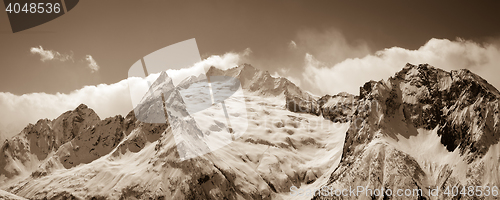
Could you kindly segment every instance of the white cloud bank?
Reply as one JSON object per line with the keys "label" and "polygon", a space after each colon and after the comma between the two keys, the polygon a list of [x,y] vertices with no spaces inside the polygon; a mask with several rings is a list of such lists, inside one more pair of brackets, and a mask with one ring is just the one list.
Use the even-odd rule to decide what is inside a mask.
{"label": "white cloud bank", "polygon": [[328,29],[324,31],[310,30],[305,30],[298,32],[296,40],[296,45],[297,51],[302,53],[302,55],[307,53],[312,55],[319,60],[327,64],[335,64],[343,61],[349,58],[356,58],[363,57],[370,54],[370,50],[369,46],[366,42],[362,41],[350,41],[339,31],[335,29]]}
{"label": "white cloud bank", "polygon": [[[2,114],[0,117],[0,127],[8,137],[19,132],[29,123],[35,123],[40,119],[46,118],[53,119],[66,111],[75,109],[79,104],[84,103],[96,111],[100,117],[107,117],[119,114],[125,114],[131,110],[130,95],[129,97],[127,80],[123,80],[117,83],[109,85],[103,84],[95,86],[86,86],[82,89],[76,90],[68,94],[56,93],[58,94],[35,93],[25,94],[20,96],[4,92],[0,93],[0,111]],[[142,81],[138,79],[132,81]]]}
{"label": "white cloud bank", "polygon": [[500,79],[497,78],[500,73],[500,46],[493,44],[481,44],[471,41],[459,39],[452,41],[445,39],[431,39],[427,43],[416,50],[410,50],[398,47],[393,47],[378,51],[374,54],[365,56],[361,58],[350,58],[335,64],[328,64],[318,59],[312,54],[307,53],[304,58],[305,66],[305,73],[303,73],[303,87],[311,89],[311,92],[322,95],[327,94],[336,94],[340,92],[348,92],[354,94],[359,94],[359,87],[369,80],[379,80],[386,79],[402,69],[406,63],[419,64],[427,63],[431,65],[448,71],[453,70],[466,68],[479,75],[496,87],[500,89]]}
{"label": "white cloud bank", "polygon": [[[386,79],[401,69],[407,63],[417,64],[428,63],[436,67],[448,70],[467,68],[483,77],[496,87],[500,89],[500,80],[497,76],[500,72],[500,46],[493,44],[481,44],[470,41],[460,40],[452,41],[445,39],[432,39],[417,50],[412,50],[396,47],[384,49],[370,55],[366,55],[367,46],[363,44],[351,45],[340,35],[334,32],[340,42],[331,38],[323,44],[336,47],[321,46],[318,50],[308,49],[310,53],[304,53],[304,73],[296,76],[289,76],[286,69],[272,75],[284,75],[290,78],[304,89],[319,95],[328,94],[336,94],[340,92],[359,93],[359,87],[369,80],[377,80]],[[8,137],[18,133],[29,123],[35,123],[38,119],[47,118],[51,119],[55,118],[64,112],[76,108],[80,103],[84,103],[97,112],[101,118],[113,116],[117,114],[126,115],[132,108],[128,86],[129,80],[138,84],[148,84],[141,78],[130,78],[114,84],[106,85],[88,86],[67,94],[53,94],[37,93],[25,94],[20,96],[9,93],[0,93],[0,129]],[[186,77],[195,74],[193,71],[207,70],[211,66],[216,66],[223,69],[231,68],[245,61],[252,50],[248,49],[240,53],[230,53],[220,56],[212,56],[188,69],[174,70],[167,70],[168,75],[173,77],[175,85]],[[304,46],[310,48],[320,41],[297,40],[298,52]],[[328,59],[327,53],[335,55],[332,59]],[[49,53],[47,58],[52,58]],[[36,51],[44,49],[40,47]],[[344,57],[344,60],[337,60]]]}
{"label": "white cloud bank", "polygon": [[251,54],[251,50],[248,48],[243,51],[244,52],[238,53],[227,53],[221,56],[219,55],[213,55],[205,59],[198,63],[194,64],[194,66],[190,68],[186,68],[178,70],[170,70],[172,69],[166,71],[167,73],[173,80],[174,85],[176,85],[186,78],[193,75],[199,75],[200,73],[204,73],[212,66],[216,66],[217,68],[224,69],[232,68],[243,62],[243,58]]}
{"label": "white cloud bank", "polygon": [[[66,111],[75,109],[79,104],[83,103],[94,110],[102,119],[120,114],[124,116],[132,110],[132,104],[129,89],[129,84],[144,85],[148,84],[146,79],[135,77],[131,77],[113,84],[102,84],[95,86],[86,86],[82,88],[66,94],[60,93],[55,94],[37,93],[24,94],[19,96],[8,92],[0,92],[0,124],[0,138],[9,138],[18,133],[29,123],[35,123],[40,119],[48,118],[53,120]],[[233,67],[239,63],[242,57],[249,54],[248,49],[242,53],[230,53],[220,56],[216,55],[208,58],[196,64],[190,68],[178,70],[167,70],[168,76],[175,76],[174,80],[180,81],[186,77],[193,75],[193,70],[206,69],[211,66],[215,66],[224,69]],[[153,74],[150,76],[158,76]]]}

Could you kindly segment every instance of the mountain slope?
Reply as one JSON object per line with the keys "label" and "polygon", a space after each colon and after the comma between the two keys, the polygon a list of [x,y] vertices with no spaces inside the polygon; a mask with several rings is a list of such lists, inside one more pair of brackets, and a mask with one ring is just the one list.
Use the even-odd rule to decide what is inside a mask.
{"label": "mountain slope", "polygon": [[[61,198],[90,199],[149,199],[285,199],[290,187],[312,184],[319,179],[327,179],[340,160],[340,153],[348,123],[334,123],[321,117],[304,113],[295,113],[285,109],[286,95],[290,93],[308,95],[286,80],[273,78],[272,84],[259,87],[259,91],[246,89],[252,78],[262,77],[271,80],[268,74],[254,68],[255,75],[250,75],[243,67],[238,70],[221,71],[222,74],[229,74],[236,71],[249,77],[242,81],[244,93],[243,99],[233,95],[224,101],[231,119],[231,125],[237,133],[238,126],[248,126],[247,131],[239,134],[231,143],[197,157],[182,159],[176,136],[180,134],[184,136],[191,134],[201,138],[209,136],[221,136],[228,133],[221,104],[216,104],[193,114],[186,112],[183,101],[195,102],[198,98],[186,98],[190,93],[177,94],[186,87],[173,89],[169,77],[163,73],[151,87],[149,94],[135,110],[139,112],[137,116],[133,111],[124,118],[119,116],[93,122],[91,126],[84,128],[56,149],[51,150],[45,159],[33,165],[32,174],[15,179],[8,179],[8,184],[2,184],[1,188],[17,195],[32,199],[57,199]],[[167,112],[179,112],[183,117],[173,118],[171,114],[167,113],[168,119],[163,118],[163,123],[145,123],[142,119],[158,120],[159,114],[164,114],[163,101],[167,107]],[[199,84],[196,78],[182,83],[188,88],[194,87],[191,91],[204,91],[205,84]],[[185,126],[184,122],[191,126],[190,130],[199,129],[207,132],[197,132],[175,133],[176,125]],[[238,110],[240,103],[245,103],[244,112]],[[204,123],[190,123],[194,118]],[[48,126],[47,131],[61,128]],[[249,122],[245,125],[240,123],[245,121]]]}
{"label": "mountain slope", "polygon": [[[428,65],[407,65],[401,71],[386,81],[368,82],[360,90],[360,99],[357,103],[356,113],[350,118],[353,122],[346,135],[341,163],[332,175],[326,186],[338,189],[361,186],[367,189],[389,189],[395,192],[399,189],[422,189],[423,193],[409,196],[400,196],[376,195],[363,193],[359,196],[333,197],[316,196],[317,199],[343,198],[348,199],[372,198],[379,199],[391,198],[398,199],[416,199],[424,197],[430,199],[473,198],[467,195],[450,196],[444,195],[444,191],[455,186],[459,188],[471,186],[494,187],[500,183],[499,171],[500,167],[498,155],[500,134],[498,106],[499,92],[483,79],[467,70],[447,72]],[[440,188],[439,196],[429,195],[428,188]],[[359,108],[361,104],[370,105],[369,109]]]}
{"label": "mountain slope", "polygon": [[16,195],[14,195],[3,190],[0,190],[0,199],[7,200],[25,200],[25,198],[20,197]]}

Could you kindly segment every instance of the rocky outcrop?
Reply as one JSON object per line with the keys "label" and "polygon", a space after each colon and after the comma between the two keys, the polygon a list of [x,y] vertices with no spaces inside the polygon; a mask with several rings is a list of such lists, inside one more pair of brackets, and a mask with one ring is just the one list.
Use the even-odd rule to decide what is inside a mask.
{"label": "rocky outcrop", "polygon": [[63,165],[66,168],[71,168],[82,163],[86,164],[112,151],[122,140],[126,135],[123,128],[124,118],[120,116],[109,118],[99,122],[94,126],[85,130],[79,135],[77,137],[61,146],[55,155]]}
{"label": "rocky outcrop", "polygon": [[132,110],[125,119],[125,122],[131,123],[127,126],[130,128],[125,129],[128,136],[124,139],[122,143],[120,143],[117,149],[113,155],[116,156],[121,154],[125,154],[127,151],[134,152],[138,152],[144,148],[147,143],[151,143],[159,139],[167,128],[168,124],[167,123],[161,124],[143,123],[136,120],[134,112]]}
{"label": "rocky outcrop", "polygon": [[324,118],[331,120],[335,122],[347,122],[352,121],[352,118],[355,113],[357,109],[360,109],[359,104],[359,97],[346,93],[341,93],[332,96],[326,95],[322,97],[318,100],[318,104],[320,108],[321,113]]}

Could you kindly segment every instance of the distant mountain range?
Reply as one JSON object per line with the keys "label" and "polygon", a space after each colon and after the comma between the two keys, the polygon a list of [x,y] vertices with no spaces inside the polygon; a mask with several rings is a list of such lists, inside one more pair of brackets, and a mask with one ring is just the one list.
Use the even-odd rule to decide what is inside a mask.
{"label": "distant mountain range", "polygon": [[[448,196],[443,193],[448,189],[475,186],[494,188],[500,186],[500,127],[499,104],[500,93],[484,79],[467,70],[447,72],[428,65],[408,65],[387,80],[368,82],[361,86],[359,95],[345,93],[315,97],[284,78],[276,77],[247,64],[226,70],[211,67],[205,76],[226,76],[238,78],[243,90],[246,107],[246,115],[235,114],[230,117],[248,119],[248,129],[228,145],[194,158],[183,160],[176,146],[180,144],[173,135],[186,134],[206,143],[206,136],[227,134],[226,119],[214,114],[223,108],[218,103],[197,114],[207,124],[190,123],[193,118],[182,104],[186,100],[178,93],[189,88],[197,92],[204,77],[196,76],[188,77],[175,88],[166,73],[160,75],[140,104],[125,117],[117,116],[101,120],[94,111],[83,104],[53,120],[43,119],[34,124],[30,124],[20,133],[2,144],[0,155],[0,190],[0,197],[41,199],[312,199],[475,199],[465,193]],[[339,191],[360,186],[366,191],[356,195],[336,196],[315,191],[325,186]],[[164,105],[184,114],[182,118],[154,118],[165,114]],[[423,192],[408,196],[396,196],[398,189]],[[174,133],[173,120],[177,120],[175,124],[181,124],[188,133]],[[390,195],[367,193],[376,189],[394,192]],[[303,192],[313,190],[312,194],[293,195],[291,187]],[[437,196],[428,192],[437,187],[440,191]],[[239,100],[229,97],[227,105]],[[206,125],[209,132],[200,131]],[[492,194],[484,199],[495,199]]]}

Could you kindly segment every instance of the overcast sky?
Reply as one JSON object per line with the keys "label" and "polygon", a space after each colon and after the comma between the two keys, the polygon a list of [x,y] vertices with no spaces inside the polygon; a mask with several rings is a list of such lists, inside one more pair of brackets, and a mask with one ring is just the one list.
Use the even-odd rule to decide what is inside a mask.
{"label": "overcast sky", "polygon": [[4,117],[0,117],[0,132],[17,132],[28,123],[33,123],[40,118],[53,118],[81,103],[87,103],[103,117],[126,113],[131,109],[126,94],[127,88],[121,81],[127,78],[128,69],[140,58],[160,48],[195,37],[200,53],[207,63],[227,66],[247,62],[272,74],[289,78],[302,88],[318,95],[333,94],[342,91],[357,93],[360,85],[367,81],[387,78],[403,67],[405,63],[428,63],[447,70],[468,68],[484,77],[498,88],[500,30],[499,3],[495,1],[326,1],[277,1],[166,1],[82,0],[75,8],[65,15],[50,22],[28,30],[12,34],[6,12],[0,13],[0,111]]}

